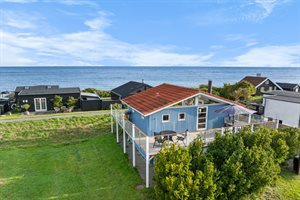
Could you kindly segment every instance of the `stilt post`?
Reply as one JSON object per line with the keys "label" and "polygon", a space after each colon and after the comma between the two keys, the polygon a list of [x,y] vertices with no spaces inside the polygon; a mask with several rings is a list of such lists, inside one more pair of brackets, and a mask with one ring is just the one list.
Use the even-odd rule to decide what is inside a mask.
{"label": "stilt post", "polygon": [[118,117],[118,113],[116,111],[116,142],[119,143],[119,125],[118,122],[119,124],[118,119],[119,121]]}
{"label": "stilt post", "polygon": [[134,168],[136,166],[135,151],[135,126],[136,125],[132,124],[132,164]]}
{"label": "stilt post", "polygon": [[126,139],[125,124],[125,114],[122,114],[122,121],[123,135],[123,153],[126,154]]}
{"label": "stilt post", "polygon": [[113,119],[113,106],[114,105],[110,104],[110,108],[111,120],[111,133],[113,133],[113,122],[114,124]]}
{"label": "stilt post", "polygon": [[146,188],[149,188],[149,163],[150,165],[149,160],[149,138],[150,137],[146,136]]}
{"label": "stilt post", "polygon": [[223,126],[221,129],[221,136],[223,136],[225,131]]}

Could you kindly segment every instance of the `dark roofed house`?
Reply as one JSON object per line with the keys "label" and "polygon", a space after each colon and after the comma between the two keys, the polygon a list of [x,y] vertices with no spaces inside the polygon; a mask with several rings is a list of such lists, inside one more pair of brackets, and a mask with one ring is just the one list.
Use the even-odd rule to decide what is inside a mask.
{"label": "dark roofed house", "polygon": [[[41,85],[37,86],[18,86],[15,91],[15,93],[16,103],[20,106],[21,106],[26,103],[30,105],[30,107],[29,111],[42,112],[48,111],[54,109],[52,101],[55,95],[60,95],[63,99],[63,103],[65,103],[68,97],[72,96],[76,99],[80,100],[80,94],[81,92],[79,87],[60,88],[59,86],[55,85]],[[77,104],[76,106],[79,106],[79,100]]]}
{"label": "dark roofed house", "polygon": [[291,83],[287,83],[277,82],[277,83],[283,90],[287,91],[300,92],[300,86],[299,84]]}
{"label": "dark roofed house", "polygon": [[150,88],[152,88],[153,87],[149,85],[142,82],[140,82],[130,81],[116,88],[112,89],[111,94],[113,100],[120,100],[127,97],[140,92],[146,90]]}
{"label": "dark roofed house", "polygon": [[253,85],[255,87],[256,91],[256,95],[260,95],[264,93],[276,90],[282,90],[282,88],[276,83],[272,81],[268,78],[266,77],[262,77],[259,75],[255,76],[247,76],[243,78],[240,82],[242,81],[246,81]]}

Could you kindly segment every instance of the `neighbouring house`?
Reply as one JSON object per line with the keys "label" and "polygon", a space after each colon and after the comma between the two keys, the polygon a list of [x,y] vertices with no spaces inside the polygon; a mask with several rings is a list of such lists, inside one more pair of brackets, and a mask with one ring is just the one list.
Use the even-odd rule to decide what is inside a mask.
{"label": "neighbouring house", "polygon": [[300,92],[300,86],[299,84],[291,83],[287,83],[277,82],[278,85],[285,91],[287,91]]}
{"label": "neighbouring house", "polygon": [[10,109],[10,102],[8,98],[1,97],[0,100],[0,115],[1,115],[9,111]]}
{"label": "neighbouring house", "polygon": [[256,95],[261,95],[267,92],[273,91],[276,90],[282,90],[282,88],[275,82],[266,77],[261,77],[259,73],[257,76],[247,76],[243,78],[240,82],[242,81],[246,81],[253,85],[255,87],[256,91]]}
{"label": "neighbouring house", "polygon": [[112,100],[120,100],[127,97],[135,94],[148,89],[153,87],[143,82],[130,81],[126,83],[111,90],[111,96]]}
{"label": "neighbouring house", "polygon": [[284,91],[272,91],[264,95],[263,103],[264,107],[264,116],[270,120],[279,120],[279,123],[282,124],[294,127],[300,127],[300,93],[296,92]]}
{"label": "neighbouring house", "polygon": [[236,105],[244,108],[243,105],[237,103],[212,94],[200,91],[196,89],[189,88],[168,84],[163,84],[128,97],[122,100],[122,103],[128,106],[127,116],[131,122],[135,124],[140,129],[149,136],[153,136],[157,132],[165,130],[171,130],[177,132],[183,132],[187,130],[190,132],[194,132],[211,129],[224,127],[225,118],[229,115],[224,113],[217,113],[216,111],[229,105]]}
{"label": "neighbouring house", "polygon": [[38,112],[43,112],[51,110],[55,109],[54,108],[52,101],[55,95],[60,95],[63,99],[63,103],[64,105],[67,99],[67,98],[72,96],[76,99],[78,100],[77,105],[74,107],[79,107],[80,105],[80,100],[81,92],[79,87],[60,88],[59,86],[55,85],[41,85],[37,86],[22,86],[16,87],[15,93],[15,97],[17,105],[21,106],[24,104],[29,104],[30,106],[29,111]]}

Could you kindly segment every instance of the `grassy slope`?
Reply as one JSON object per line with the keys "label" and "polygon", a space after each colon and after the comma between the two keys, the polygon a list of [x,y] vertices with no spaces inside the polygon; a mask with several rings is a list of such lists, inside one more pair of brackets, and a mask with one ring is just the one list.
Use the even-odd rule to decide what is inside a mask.
{"label": "grassy slope", "polygon": [[300,199],[300,175],[296,175],[296,174],[286,170],[283,170],[281,174],[274,187],[268,187],[265,192],[263,196],[263,199],[268,200],[296,200]]}
{"label": "grassy slope", "polygon": [[113,134],[107,134],[109,118],[106,116],[94,116],[92,117],[78,117],[62,119],[54,119],[38,121],[0,124],[0,135],[2,135],[2,139],[0,151],[0,199],[100,199],[146,199],[144,191],[139,191],[135,189],[136,185],[141,184],[142,182],[135,170],[132,168],[126,157],[115,142]]}

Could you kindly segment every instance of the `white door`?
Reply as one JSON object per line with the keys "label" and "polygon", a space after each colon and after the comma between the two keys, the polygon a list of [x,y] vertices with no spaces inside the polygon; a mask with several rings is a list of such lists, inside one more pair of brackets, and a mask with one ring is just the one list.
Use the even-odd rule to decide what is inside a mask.
{"label": "white door", "polygon": [[47,103],[46,98],[35,98],[34,101],[35,111],[38,112],[43,111],[47,111]]}
{"label": "white door", "polygon": [[205,130],[207,127],[207,107],[198,107],[197,122],[197,130]]}

